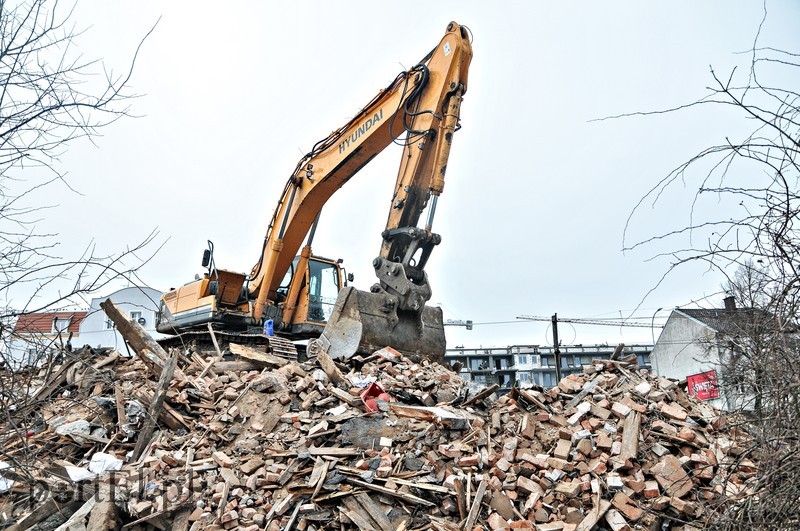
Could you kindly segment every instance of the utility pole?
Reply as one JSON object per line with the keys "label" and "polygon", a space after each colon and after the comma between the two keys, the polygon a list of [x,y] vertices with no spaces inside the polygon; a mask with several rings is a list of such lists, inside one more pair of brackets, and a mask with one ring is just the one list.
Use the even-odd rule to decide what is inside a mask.
{"label": "utility pole", "polygon": [[551,319],[553,334],[554,355],[556,366],[556,379],[559,383],[561,379],[561,373],[560,352],[558,334],[558,319],[557,314],[553,314]]}

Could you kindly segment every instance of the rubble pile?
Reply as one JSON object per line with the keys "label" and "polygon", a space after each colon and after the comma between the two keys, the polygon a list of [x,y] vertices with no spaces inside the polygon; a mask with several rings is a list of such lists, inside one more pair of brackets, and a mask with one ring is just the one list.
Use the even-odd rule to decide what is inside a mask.
{"label": "rubble pile", "polygon": [[[580,375],[567,376],[554,389],[518,388],[498,398],[489,391],[474,394],[457,374],[438,364],[408,358],[389,348],[337,364],[322,355],[305,362],[292,361],[232,343],[224,356],[187,349],[163,358],[146,349],[135,357],[84,350],[60,366],[48,368],[36,390],[40,407],[24,416],[26,425],[6,426],[3,443],[4,513],[23,530],[59,513],[61,529],[261,529],[370,529],[387,530],[526,529],[553,530],[626,529],[699,528],[722,504],[747,494],[756,464],[741,455],[742,439],[712,408],[687,396],[675,381],[650,376],[632,361],[597,361]],[[30,460],[24,472],[19,465],[24,457]]]}

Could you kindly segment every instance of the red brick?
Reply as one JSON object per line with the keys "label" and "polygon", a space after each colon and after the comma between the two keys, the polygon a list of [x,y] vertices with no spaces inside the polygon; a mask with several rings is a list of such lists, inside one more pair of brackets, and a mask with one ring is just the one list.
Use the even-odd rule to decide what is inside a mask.
{"label": "red brick", "polygon": [[628,521],[635,521],[642,517],[645,512],[639,509],[627,495],[620,491],[616,493],[612,500],[612,505],[618,510],[624,514]]}
{"label": "red brick", "polygon": [[686,420],[687,416],[687,412],[677,405],[667,404],[663,404],[660,410],[661,414],[669,418],[670,418],[682,421]]}
{"label": "red brick", "polygon": [[220,466],[226,468],[232,468],[234,463],[232,459],[223,452],[218,451],[212,453],[212,457],[215,462]]}
{"label": "red brick", "polygon": [[490,529],[495,530],[499,530],[508,528],[508,524],[504,518],[497,513],[492,513],[487,520]]}
{"label": "red brick", "polygon": [[649,480],[645,482],[645,487],[643,492],[645,498],[650,499],[657,498],[660,494],[659,486],[657,481],[653,480]]}
{"label": "red brick", "polygon": [[566,460],[569,456],[571,449],[571,441],[567,439],[560,439],[557,444],[554,450],[553,455],[557,458]]}
{"label": "red brick", "polygon": [[537,493],[541,495],[544,493],[540,485],[536,482],[523,476],[519,476],[517,479],[517,489],[522,492],[528,494],[532,494]]}
{"label": "red brick", "polygon": [[693,483],[682,467],[681,463],[675,456],[668,454],[652,467],[650,471],[667,494],[671,496],[681,497],[688,493],[693,487]]}

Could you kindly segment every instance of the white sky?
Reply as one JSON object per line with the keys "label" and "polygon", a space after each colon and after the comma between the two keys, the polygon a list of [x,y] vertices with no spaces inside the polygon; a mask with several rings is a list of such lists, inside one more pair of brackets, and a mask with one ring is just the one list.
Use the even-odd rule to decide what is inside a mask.
{"label": "white sky", "polygon": [[[444,237],[427,267],[436,303],[442,303],[446,318],[481,322],[512,321],[521,314],[570,317],[609,317],[634,315],[649,323],[656,309],[685,305],[719,292],[720,276],[692,266],[674,274],[642,302],[667,268],[665,261],[647,261],[658,249],[621,253],[625,220],[640,197],[663,176],[694,153],[739,131],[743,123],[710,110],[597,122],[590,120],[620,113],[668,108],[700,98],[711,81],[709,65],[726,77],[735,64],[746,69],[748,56],[734,53],[749,50],[763,13],[761,2],[488,2],[484,1],[328,2],[117,2],[81,0],[74,20],[91,28],[78,42],[86,57],[102,57],[108,67],[123,70],[142,35],[162,16],[159,26],[144,45],[131,84],[140,95],[131,108],[141,118],[118,121],[92,144],[75,144],[61,160],[70,182],[82,195],[51,187],[48,200],[59,202],[40,227],[61,233],[62,255],[75,254],[93,239],[104,252],[122,250],[158,228],[164,247],[141,274],[151,286],[163,290],[191,280],[200,270],[200,257],[208,239],[215,241],[217,266],[245,272],[256,262],[269,217],[285,182],[300,156],[315,142],[346,121],[401,70],[412,66],[439,42],[450,19],[465,25],[474,33],[474,56],[462,112],[462,129],[456,135],[434,229]],[[350,181],[324,209],[314,248],[318,255],[343,258],[358,287],[366,290],[374,282],[371,261],[377,253],[400,155],[399,149],[388,149]],[[550,343],[546,322],[448,329],[448,347]],[[770,0],[760,44],[797,51],[800,3]],[[687,218],[692,183],[668,196],[664,205],[634,218],[635,237],[648,237]],[[650,342],[651,329],[563,325],[563,343]],[[717,295],[703,304],[720,305]]]}

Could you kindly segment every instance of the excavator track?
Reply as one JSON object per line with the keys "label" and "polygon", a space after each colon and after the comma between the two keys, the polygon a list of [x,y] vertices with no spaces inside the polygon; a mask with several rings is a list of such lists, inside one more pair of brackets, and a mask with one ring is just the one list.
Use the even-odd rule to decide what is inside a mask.
{"label": "excavator track", "polygon": [[[214,329],[214,335],[221,351],[225,352],[229,343],[235,343],[257,349],[263,348],[268,352],[276,356],[295,361],[298,360],[298,346],[304,354],[305,350],[304,345],[296,345],[286,338],[275,336],[265,336],[259,333],[241,332],[228,332]],[[203,353],[216,353],[216,348],[210,333],[206,330],[198,330],[194,331],[187,331],[177,335],[163,338],[157,341],[163,348],[192,348]]]}

